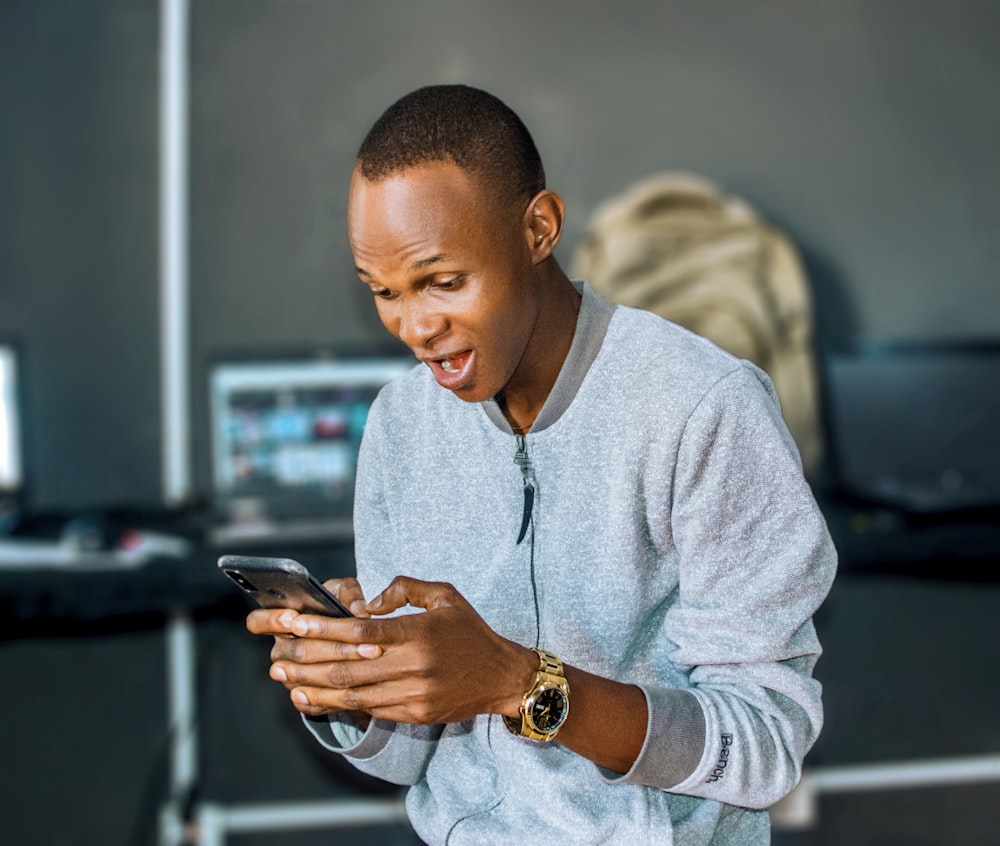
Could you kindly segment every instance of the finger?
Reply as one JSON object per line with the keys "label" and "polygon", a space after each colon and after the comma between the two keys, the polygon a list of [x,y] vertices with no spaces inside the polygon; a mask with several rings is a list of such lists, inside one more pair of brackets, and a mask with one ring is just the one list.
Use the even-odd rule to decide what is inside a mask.
{"label": "finger", "polygon": [[288,636],[292,634],[292,623],[298,615],[293,609],[255,609],[248,614],[246,621],[246,627],[253,634],[261,635]]}
{"label": "finger", "polygon": [[276,638],[270,654],[271,662],[291,662],[297,664],[320,664],[338,661],[352,661],[379,657],[383,651],[382,646],[371,644],[354,644],[337,641],[320,640],[305,638]]}
{"label": "finger", "polygon": [[397,576],[383,592],[369,602],[367,607],[370,612],[376,614],[386,614],[408,605],[428,610],[465,603],[464,599],[452,584],[441,582],[430,582],[404,576]]}
{"label": "finger", "polygon": [[300,638],[335,641],[358,645],[365,644],[378,644],[384,642],[386,637],[384,621],[376,621],[369,618],[338,618],[321,615],[301,614],[296,617],[290,627],[291,633]]}
{"label": "finger", "polygon": [[[327,691],[307,688],[294,688],[289,691],[290,698],[294,707],[301,713],[313,717],[333,714],[350,715],[354,723],[358,724],[359,720],[363,719],[362,726],[368,726],[369,716],[364,710],[350,706],[355,699],[346,693],[331,694]],[[325,704],[312,704],[315,702]]]}
{"label": "finger", "polygon": [[316,707],[305,704],[301,704],[293,698],[292,703],[299,712],[310,717],[320,717],[340,712],[344,709],[334,708],[328,708]]}
{"label": "finger", "polygon": [[347,578],[331,579],[324,582],[324,586],[340,600],[355,616],[364,617],[369,616],[366,608],[366,604],[362,590],[357,579],[353,577],[345,577]]}
{"label": "finger", "polygon": [[320,687],[298,686],[290,690],[290,697],[296,709],[303,713],[314,715],[348,711],[368,713],[380,719],[417,724],[427,724],[441,721],[440,715],[419,698],[408,695],[405,686],[394,683],[387,683],[343,690]]}
{"label": "finger", "polygon": [[354,671],[360,658],[313,664],[279,661],[272,664],[270,671],[271,678],[284,684],[289,688],[299,686],[304,687],[345,690],[367,684],[376,678],[362,672],[358,673]]}
{"label": "finger", "polygon": [[289,693],[293,706],[302,713],[312,716],[348,711],[358,711],[357,698],[354,691],[350,690],[296,686],[290,689]]}
{"label": "finger", "polygon": [[290,689],[290,697],[294,706],[303,713],[319,714],[350,711],[357,712],[366,710],[362,703],[366,701],[380,701],[380,697],[372,692],[375,689],[366,687],[346,689],[300,685]]}

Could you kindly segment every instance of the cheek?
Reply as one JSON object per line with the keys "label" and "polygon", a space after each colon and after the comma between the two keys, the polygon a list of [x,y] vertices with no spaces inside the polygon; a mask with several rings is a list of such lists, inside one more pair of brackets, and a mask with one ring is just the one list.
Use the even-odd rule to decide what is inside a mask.
{"label": "cheek", "polygon": [[526,342],[535,322],[535,304],[524,292],[511,285],[492,303],[488,311],[484,310],[483,317],[495,338],[495,342],[507,347],[519,347]]}
{"label": "cheek", "polygon": [[390,303],[379,298],[374,298],[375,308],[380,321],[384,327],[389,333],[398,338],[398,318],[395,310]]}

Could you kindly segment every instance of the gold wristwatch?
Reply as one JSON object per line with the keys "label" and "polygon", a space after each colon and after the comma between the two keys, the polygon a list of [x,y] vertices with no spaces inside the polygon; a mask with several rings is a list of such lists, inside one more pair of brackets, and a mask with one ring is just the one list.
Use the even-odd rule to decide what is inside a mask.
{"label": "gold wristwatch", "polygon": [[532,685],[522,698],[519,709],[521,719],[504,716],[505,725],[513,734],[543,742],[552,740],[566,720],[569,710],[569,686],[565,676],[561,660],[550,652],[532,647],[533,651],[539,656],[540,664]]}

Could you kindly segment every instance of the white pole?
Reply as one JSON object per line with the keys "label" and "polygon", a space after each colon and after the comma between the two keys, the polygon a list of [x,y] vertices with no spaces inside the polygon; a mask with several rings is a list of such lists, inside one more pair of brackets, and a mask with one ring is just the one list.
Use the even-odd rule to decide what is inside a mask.
{"label": "white pole", "polygon": [[200,807],[195,827],[199,836],[199,846],[224,846],[227,834],[242,834],[273,831],[290,831],[307,829],[386,825],[407,820],[403,799],[341,799],[339,800],[230,806],[207,803]]}
{"label": "white pole", "polygon": [[808,775],[814,789],[820,793],[851,792],[996,781],[1000,781],[1000,755],[989,755],[962,758],[934,759],[895,763],[829,767],[819,768]]}
{"label": "white pole", "polygon": [[160,242],[161,424],[161,454],[163,497],[168,506],[184,502],[190,493],[189,391],[188,378],[188,106],[188,0],[161,0],[160,37],[160,134],[159,167],[160,210],[159,219]]}
{"label": "white pole", "polygon": [[189,799],[189,793],[196,783],[198,762],[196,697],[195,684],[196,661],[194,625],[185,613],[177,613],[168,622],[167,633],[168,701],[169,708],[168,725],[171,741],[171,800],[182,803]]}
{"label": "white pole", "polygon": [[[159,243],[161,448],[162,494],[166,505],[178,505],[190,495],[189,387],[188,380],[188,66],[189,0],[160,0]],[[184,833],[183,807],[197,776],[196,707],[194,689],[194,636],[190,619],[180,613],[170,620],[167,630],[168,697],[168,728],[171,740],[171,800],[161,813],[161,843],[168,846],[179,843]]]}

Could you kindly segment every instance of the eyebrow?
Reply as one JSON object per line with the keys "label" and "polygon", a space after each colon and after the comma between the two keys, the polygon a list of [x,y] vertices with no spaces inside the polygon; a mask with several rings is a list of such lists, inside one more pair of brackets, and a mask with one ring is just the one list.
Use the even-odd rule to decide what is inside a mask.
{"label": "eyebrow", "polygon": [[451,260],[449,255],[441,253],[417,260],[417,261],[410,265],[409,270],[418,270],[434,264]]}
{"label": "eyebrow", "polygon": [[[442,253],[419,259],[411,264],[407,270],[414,271],[423,269],[434,264],[452,260],[452,256]],[[358,274],[372,280],[372,274],[363,268],[356,265],[355,269]]]}

